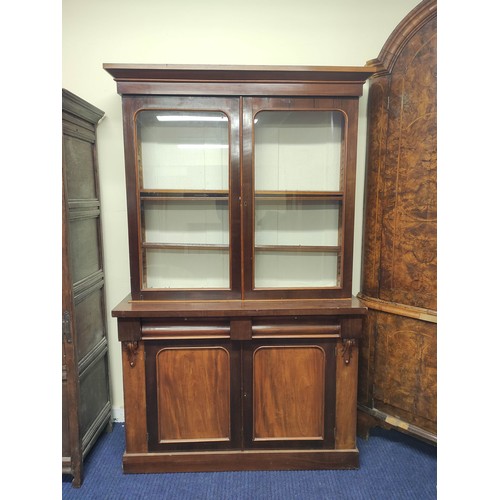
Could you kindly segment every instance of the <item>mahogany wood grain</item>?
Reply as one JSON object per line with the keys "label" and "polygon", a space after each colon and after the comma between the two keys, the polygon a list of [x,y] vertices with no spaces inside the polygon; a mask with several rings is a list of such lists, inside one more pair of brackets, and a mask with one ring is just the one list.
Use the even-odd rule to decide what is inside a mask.
{"label": "mahogany wood grain", "polygon": [[147,383],[145,389],[148,408],[147,423],[149,437],[148,452],[160,452],[241,449],[241,367],[239,343],[226,339],[207,337],[203,339],[173,339],[167,337],[148,340],[145,344],[146,361],[145,366]]}
{"label": "mahogany wood grain", "polygon": [[228,92],[234,95],[271,95],[358,96],[362,94],[363,84],[369,76],[376,72],[377,68],[372,66],[358,67],[325,67],[249,66],[197,66],[163,65],[113,64],[104,63],[103,68],[112,75],[117,83],[117,91],[122,95],[132,94],[167,95],[228,95]]}
{"label": "mahogany wood grain", "polygon": [[243,354],[243,379],[244,449],[334,449],[335,391],[335,364],[334,347],[337,339],[324,339],[319,333],[318,338],[312,339],[278,337],[271,339],[257,339],[242,344]]}
{"label": "mahogany wood grain", "polygon": [[[231,84],[232,92],[242,95],[266,96],[273,95],[279,96],[288,95],[310,96],[310,95],[327,97],[333,95],[351,97],[358,97],[362,95],[364,81],[357,82],[305,83],[268,82],[263,86],[262,82],[247,82],[241,83],[237,82]],[[127,82],[117,81],[118,93],[125,96],[130,94],[169,95],[173,94],[195,96],[226,96],[228,92],[228,84],[223,82],[203,82],[199,83],[185,82]]]}
{"label": "mahogany wood grain", "polygon": [[323,439],[325,394],[325,352],[318,346],[263,346],[254,351],[253,368],[253,396],[254,440],[277,439]]}
{"label": "mahogany wood grain", "polygon": [[123,457],[123,469],[125,473],[135,473],[192,472],[264,470],[306,470],[357,469],[359,465],[359,451],[355,448],[342,450],[309,450],[297,449],[282,451],[269,451],[253,450],[222,452],[202,452],[133,454],[126,452]]}
{"label": "mahogany wood grain", "polygon": [[369,66],[363,67],[341,66],[319,66],[251,65],[189,65],[155,64],[115,63],[104,63],[102,67],[113,76],[116,81],[128,81],[141,80],[152,81],[156,80],[161,81],[169,80],[186,82],[221,81],[228,82],[237,81],[255,81],[265,83],[273,81],[302,82],[325,81],[364,81],[375,71]]}
{"label": "mahogany wood grain", "polygon": [[[354,343],[349,346],[345,340],[344,343],[339,342],[337,346],[336,367],[336,413],[335,424],[336,428],[335,437],[335,445],[336,449],[354,448],[356,445],[356,422],[357,406],[356,402],[357,386],[358,358],[358,346]],[[350,352],[345,351],[350,348]]]}
{"label": "mahogany wood grain", "polygon": [[121,318],[118,322],[118,337],[119,341],[124,342],[132,342],[141,340],[141,324],[140,320],[136,317],[129,317],[127,318]]}
{"label": "mahogany wood grain", "polygon": [[238,300],[172,301],[158,301],[150,300],[136,301],[127,296],[112,310],[112,316],[120,318],[198,318],[203,317],[207,318],[222,317],[276,317],[291,316],[295,318],[303,316],[308,317],[334,316],[339,317],[356,315],[361,316],[366,315],[367,309],[355,296],[347,299],[317,300],[246,300],[242,301]]}
{"label": "mahogany wood grain", "polygon": [[159,442],[187,441],[230,440],[230,353],[222,347],[167,347],[158,352],[156,358],[157,374]]}
{"label": "mahogany wood grain", "polygon": [[207,320],[202,323],[190,321],[145,321],[142,322],[140,329],[143,340],[148,340],[162,338],[168,339],[207,338],[230,338],[232,334],[232,325],[227,321],[213,321]]}
{"label": "mahogany wood grain", "polygon": [[122,364],[124,395],[126,450],[129,453],[139,453],[147,451],[146,397],[144,388],[146,384],[144,357],[144,344],[139,342],[135,353],[134,366],[130,365],[130,354],[127,348],[128,343],[122,341]]}
{"label": "mahogany wood grain", "polygon": [[252,323],[250,319],[237,319],[230,322],[231,336],[231,340],[250,340],[252,337]]}
{"label": "mahogany wood grain", "polygon": [[289,324],[280,322],[276,323],[274,322],[270,324],[254,324],[251,330],[253,338],[278,338],[282,337],[293,338],[307,337],[316,338],[322,337],[333,338],[341,337],[340,330],[341,330],[340,325],[324,324],[312,324],[306,325],[300,324],[298,325],[293,323]]}

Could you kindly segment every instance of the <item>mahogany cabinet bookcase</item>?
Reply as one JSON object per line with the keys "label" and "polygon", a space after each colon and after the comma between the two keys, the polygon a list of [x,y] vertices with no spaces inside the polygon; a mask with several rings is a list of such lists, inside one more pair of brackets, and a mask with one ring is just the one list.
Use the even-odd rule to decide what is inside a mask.
{"label": "mahogany cabinet bookcase", "polygon": [[114,310],[123,352],[126,446],[123,462],[124,472],[357,468],[358,453],[355,440],[358,342],[366,309],[352,295],[352,257],[358,105],[364,82],[376,69],[366,68],[131,65],[105,64],[104,68],[115,78],[123,107],[131,282],[131,293]]}

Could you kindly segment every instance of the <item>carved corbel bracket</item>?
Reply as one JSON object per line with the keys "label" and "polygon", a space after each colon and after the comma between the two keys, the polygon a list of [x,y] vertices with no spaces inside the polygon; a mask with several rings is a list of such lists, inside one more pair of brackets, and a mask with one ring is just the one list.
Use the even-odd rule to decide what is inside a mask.
{"label": "carved corbel bracket", "polygon": [[137,341],[130,341],[124,343],[124,347],[127,354],[128,361],[131,367],[134,367],[136,364],[136,360],[138,352],[138,349],[139,345]]}
{"label": "carved corbel bracket", "polygon": [[343,344],[342,351],[342,357],[345,365],[349,365],[351,361],[352,357],[352,349],[356,344],[356,339],[343,339],[342,344]]}

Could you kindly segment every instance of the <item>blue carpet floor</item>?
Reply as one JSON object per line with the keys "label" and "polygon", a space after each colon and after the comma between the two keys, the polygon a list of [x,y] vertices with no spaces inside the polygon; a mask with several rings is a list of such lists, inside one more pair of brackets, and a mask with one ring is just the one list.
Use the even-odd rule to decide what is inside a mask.
{"label": "blue carpet floor", "polygon": [[121,462],[125,444],[124,425],[118,422],[109,434],[103,434],[85,460],[83,485],[78,489],[72,488],[70,476],[63,476],[62,499],[129,500],[141,499],[184,500],[313,500],[349,499],[376,500],[424,500],[436,498],[437,464],[435,447],[394,431],[374,429],[369,440],[358,439],[358,448],[360,452],[360,469],[349,471],[295,471],[146,474],[123,474]]}

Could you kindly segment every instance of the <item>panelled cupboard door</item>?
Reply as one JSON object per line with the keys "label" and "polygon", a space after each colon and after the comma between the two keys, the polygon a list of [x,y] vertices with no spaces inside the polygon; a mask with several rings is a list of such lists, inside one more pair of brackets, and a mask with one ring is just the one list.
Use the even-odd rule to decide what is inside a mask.
{"label": "panelled cupboard door", "polygon": [[[147,395],[147,405],[150,409],[147,418],[149,451],[239,449],[243,439],[247,448],[275,448],[279,442],[280,448],[334,448],[335,416],[335,382],[336,376],[335,341],[318,339],[288,342],[281,340],[253,341],[247,344],[215,341],[203,342],[145,341],[146,361]],[[241,434],[242,424],[245,431]]]}
{"label": "panelled cupboard door", "polygon": [[285,342],[283,340],[253,341],[244,346],[243,363],[244,383],[243,381],[244,417],[246,425],[245,444],[247,448],[275,448],[279,442],[279,448],[334,448],[335,407],[335,368],[334,341],[312,340]]}
{"label": "panelled cupboard door", "polygon": [[153,451],[164,451],[168,449],[183,450],[227,449],[238,447],[241,426],[238,409],[240,404],[239,351],[232,348],[229,341],[214,341],[205,342],[147,342],[145,346],[146,354],[146,378],[151,382],[147,388],[147,405],[152,409],[148,413],[148,450]]}

